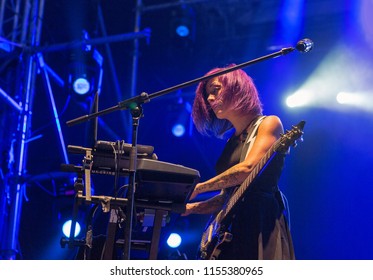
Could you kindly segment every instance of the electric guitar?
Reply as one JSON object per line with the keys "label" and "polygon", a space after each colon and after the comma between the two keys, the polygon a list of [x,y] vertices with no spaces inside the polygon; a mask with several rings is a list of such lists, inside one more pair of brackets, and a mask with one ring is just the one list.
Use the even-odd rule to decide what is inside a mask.
{"label": "electric guitar", "polygon": [[296,142],[303,134],[303,129],[306,121],[301,121],[289,131],[282,135],[271,147],[263,157],[256,165],[250,174],[229,199],[223,208],[208,225],[202,236],[199,248],[199,259],[218,259],[219,256],[225,244],[230,242],[234,236],[230,232],[226,230],[228,218],[232,215],[232,210],[236,204],[243,196],[255,178],[261,174],[265,167],[273,158],[277,153],[281,153],[285,154],[288,153],[290,146],[296,146]]}

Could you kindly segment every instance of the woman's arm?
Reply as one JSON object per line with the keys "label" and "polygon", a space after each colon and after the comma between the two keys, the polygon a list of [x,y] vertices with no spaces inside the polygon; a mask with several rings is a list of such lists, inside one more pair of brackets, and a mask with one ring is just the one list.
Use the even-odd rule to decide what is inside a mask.
{"label": "woman's arm", "polygon": [[256,139],[250,151],[245,160],[233,166],[224,172],[204,182],[197,184],[190,198],[191,200],[201,193],[219,190],[241,184],[247,177],[256,165],[281,135],[283,132],[283,127],[280,119],[276,116],[269,116],[264,119],[259,127]]}
{"label": "woman's arm", "polygon": [[225,191],[221,191],[220,194],[217,195],[207,200],[199,202],[187,203],[186,205],[186,209],[182,216],[186,216],[190,214],[211,214],[221,209],[224,203],[225,199]]}

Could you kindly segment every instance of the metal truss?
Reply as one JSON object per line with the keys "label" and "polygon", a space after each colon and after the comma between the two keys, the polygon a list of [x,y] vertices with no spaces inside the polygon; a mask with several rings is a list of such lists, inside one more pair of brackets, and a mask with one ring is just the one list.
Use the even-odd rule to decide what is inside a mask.
{"label": "metal truss", "polygon": [[[0,259],[20,259],[21,251],[18,243],[20,220],[26,185],[25,180],[27,166],[28,144],[32,141],[31,134],[31,124],[35,95],[35,85],[38,72],[42,75],[44,85],[48,95],[61,148],[62,162],[68,163],[66,147],[52,91],[51,78],[55,79],[60,86],[64,86],[64,81],[44,62],[43,53],[54,51],[61,51],[76,47],[76,42],[56,45],[45,48],[40,44],[42,29],[45,0],[1,0],[0,13],[0,71],[7,72],[11,70],[13,79],[10,83],[6,77],[0,81],[0,98],[3,102],[4,110],[0,116],[2,120],[1,125],[7,126],[7,132],[2,135],[5,139],[1,143],[0,147],[2,151],[7,151],[5,156],[1,159],[3,163],[0,174]],[[140,31],[136,29],[134,33],[109,36],[93,39],[89,42],[83,41],[77,44],[108,44],[116,41],[133,40],[141,38],[147,38],[151,35],[148,30]],[[101,13],[100,20],[102,32],[105,36],[105,27]],[[14,125],[6,119],[16,120]]]}

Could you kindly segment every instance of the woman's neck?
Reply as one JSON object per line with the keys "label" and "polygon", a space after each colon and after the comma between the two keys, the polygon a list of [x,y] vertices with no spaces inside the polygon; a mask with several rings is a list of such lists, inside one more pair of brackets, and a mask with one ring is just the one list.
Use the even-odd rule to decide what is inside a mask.
{"label": "woman's neck", "polygon": [[235,128],[235,132],[234,135],[237,136],[241,135],[248,127],[256,117],[256,115],[244,115],[246,116],[242,116],[232,117],[230,121],[234,127]]}

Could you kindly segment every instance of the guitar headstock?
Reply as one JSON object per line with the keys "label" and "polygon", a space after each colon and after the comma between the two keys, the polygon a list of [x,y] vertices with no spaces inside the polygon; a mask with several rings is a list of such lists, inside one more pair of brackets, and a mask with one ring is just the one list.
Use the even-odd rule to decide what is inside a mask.
{"label": "guitar headstock", "polygon": [[289,151],[290,146],[296,147],[297,143],[297,141],[303,141],[303,130],[305,125],[305,121],[300,121],[297,125],[293,126],[291,130],[287,130],[285,134],[283,134],[279,140],[278,145],[276,148],[276,152],[288,153]]}

